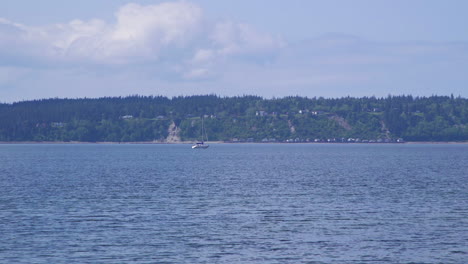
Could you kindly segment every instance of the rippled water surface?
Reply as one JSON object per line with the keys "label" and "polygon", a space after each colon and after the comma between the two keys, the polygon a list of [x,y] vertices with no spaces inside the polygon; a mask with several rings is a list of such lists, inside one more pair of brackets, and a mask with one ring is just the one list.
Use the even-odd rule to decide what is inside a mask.
{"label": "rippled water surface", "polygon": [[192,150],[189,145],[0,145],[0,263],[461,263],[468,263],[468,145],[422,145],[261,144],[243,145],[212,145],[208,150]]}

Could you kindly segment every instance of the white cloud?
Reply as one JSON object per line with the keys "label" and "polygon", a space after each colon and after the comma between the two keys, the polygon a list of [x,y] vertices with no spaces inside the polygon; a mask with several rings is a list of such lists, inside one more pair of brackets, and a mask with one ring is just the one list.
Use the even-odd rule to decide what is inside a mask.
{"label": "white cloud", "polygon": [[201,9],[195,5],[184,2],[176,2],[174,3],[163,3],[159,5],[147,6],[143,6],[136,4],[128,4],[122,7],[116,14],[117,22],[114,32],[112,34],[112,39],[124,41],[139,41],[144,42],[155,41],[161,45],[168,45],[177,42],[183,41],[193,35],[199,26],[202,15]]}
{"label": "white cloud", "polygon": [[[183,49],[188,48],[194,50],[192,62],[205,62],[212,59],[217,55],[226,56],[244,54],[267,53],[280,47],[284,44],[279,38],[275,38],[268,34],[258,32],[247,24],[238,24],[230,22],[214,24],[211,30],[209,25],[203,28],[202,10],[196,5],[186,2],[169,2],[156,5],[144,6],[132,3],[122,6],[116,13],[116,24],[109,24],[102,20],[96,19],[85,21],[76,19],[68,23],[56,24],[43,27],[29,27],[0,18],[1,39],[3,43],[12,44],[19,44],[30,50],[34,50],[36,56],[47,56],[47,59],[109,63],[125,63],[142,60],[156,60],[167,49]],[[200,43],[205,43],[205,46],[197,47]],[[206,39],[197,42],[199,38]],[[202,34],[211,31],[212,33]]]}
{"label": "white cloud", "polygon": [[[76,19],[69,22],[42,26],[28,26],[0,18],[0,67],[5,66],[0,72],[0,96],[14,98],[29,96],[71,96],[99,96],[110,94],[157,93],[165,88],[166,93],[180,94],[185,92],[174,89],[173,84],[182,89],[189,89],[193,91],[208,92],[208,83],[220,81],[229,69],[232,62],[243,64],[254,64],[279,52],[284,45],[282,39],[259,31],[250,25],[231,22],[219,22],[205,19],[201,8],[189,2],[181,1],[150,5],[128,4],[121,7],[115,12],[115,22],[105,21],[101,19],[82,20]],[[23,95],[9,95],[10,86],[23,91]],[[11,67],[28,69],[26,76]],[[203,88],[197,85],[190,84],[204,82]],[[151,90],[158,85],[158,90]]]}
{"label": "white cloud", "polygon": [[232,60],[241,60],[249,62],[254,62],[261,61],[268,59],[277,54],[286,46],[284,41],[279,37],[275,37],[270,34],[259,32],[251,26],[247,24],[228,22],[221,22],[214,25],[209,36],[209,44],[206,44],[206,47],[196,50],[194,54],[187,64],[188,69],[185,72],[184,77],[192,79],[203,77],[203,78],[219,76],[222,68]]}
{"label": "white cloud", "polygon": [[33,38],[31,30],[27,27],[20,24],[9,21],[5,19],[0,19],[0,55],[3,61],[7,58],[7,59],[12,58],[15,56],[23,57],[24,56],[28,56],[34,53],[33,50],[38,49],[42,44],[42,39],[39,35],[35,37],[34,44],[31,39]]}
{"label": "white cloud", "polygon": [[115,14],[115,24],[98,19],[84,21],[77,19],[69,22],[39,27],[22,25],[0,18],[0,57],[5,65],[10,61],[28,66],[41,63],[53,66],[77,66],[93,64],[106,65],[127,65],[148,63],[169,69],[176,69],[172,74],[178,74],[181,79],[191,79],[212,76],[229,58],[254,59],[271,56],[285,45],[281,39],[256,30],[250,25],[231,22],[217,23],[209,23],[204,20],[201,8],[189,2],[182,1],[164,3],[153,5],[141,5],[133,3],[122,6]]}
{"label": "white cloud", "polygon": [[77,19],[69,22],[44,26],[30,26],[0,18],[0,97],[4,100],[8,98],[38,98],[46,96],[92,96],[142,94],[157,94],[174,95],[200,93],[217,93],[225,95],[256,94],[267,96],[298,94],[312,96],[353,94],[362,95],[406,92],[407,85],[422,86],[421,91],[437,91],[436,86],[447,87],[452,82],[454,95],[466,90],[466,72],[468,57],[468,45],[464,43],[448,43],[410,42],[404,43],[376,42],[349,35],[329,34],[299,43],[285,43],[282,38],[257,30],[251,25],[231,21],[221,22],[204,18],[202,10],[196,5],[188,2],[170,2],[153,5],[126,4],[117,10],[114,22],[95,19],[85,21]]}
{"label": "white cloud", "polygon": [[284,41],[277,37],[274,37],[269,34],[262,33],[257,31],[249,25],[245,24],[229,22],[222,23],[218,23],[215,28],[211,36],[211,38],[217,47],[217,52],[224,55],[251,53],[269,53],[285,46]]}
{"label": "white cloud", "polygon": [[[198,32],[201,25],[202,15],[201,9],[194,5],[184,2],[173,2],[156,5],[144,6],[136,4],[128,4],[120,8],[116,14],[117,23],[113,25],[106,25],[97,20],[86,23],[74,23],[69,25],[80,25],[69,28],[66,31],[74,40],[64,48],[71,57],[86,58],[104,63],[128,63],[134,61],[147,61],[156,60],[166,48],[182,47],[190,41]],[[89,29],[84,31],[81,29]]]}
{"label": "white cloud", "polygon": [[205,63],[210,61],[215,58],[215,53],[213,50],[205,49],[201,49],[197,50],[191,61],[191,62],[195,64],[198,63]]}
{"label": "white cloud", "polygon": [[121,7],[116,14],[116,24],[110,24],[98,19],[87,21],[76,20],[63,24],[58,24],[42,27],[28,27],[0,18],[1,42],[11,45],[19,44],[26,48],[34,50],[36,56],[54,60],[83,61],[105,63],[127,63],[132,61],[157,59],[164,48],[173,47],[182,47],[198,33],[202,19],[202,13],[200,8],[187,2],[170,2],[157,5],[142,6],[137,4],[128,4]]}

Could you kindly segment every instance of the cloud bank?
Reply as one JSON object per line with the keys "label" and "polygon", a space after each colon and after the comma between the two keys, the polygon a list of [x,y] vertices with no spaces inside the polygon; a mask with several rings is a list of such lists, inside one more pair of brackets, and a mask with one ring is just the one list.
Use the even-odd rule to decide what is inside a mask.
{"label": "cloud bank", "polygon": [[[144,6],[132,3],[122,6],[115,14],[115,23],[110,23],[97,19],[86,21],[76,20],[63,24],[57,24],[40,27],[27,26],[0,18],[0,57],[10,59],[2,61],[15,61],[20,64],[26,56],[30,60],[23,62],[29,65],[32,61],[52,64],[69,65],[84,63],[106,65],[128,65],[142,63],[157,63],[169,58],[180,72],[180,76],[197,77],[207,72],[208,64],[230,57],[258,54],[266,56],[283,45],[282,40],[265,33],[259,32],[249,25],[230,22],[218,22],[210,25],[204,21],[202,9],[192,3],[184,2],[170,2],[161,4]],[[187,68],[184,72],[181,68]]]}
{"label": "cloud bank", "polygon": [[[170,95],[212,93],[224,95],[256,94],[266,96],[304,95],[313,96],[379,95],[409,93],[425,95],[451,93],[467,96],[465,88],[468,78],[464,72],[468,67],[468,43],[436,43],[411,41],[404,43],[374,42],[354,36],[341,34],[327,34],[298,43],[288,43],[282,37],[266,32],[261,32],[251,25],[234,21],[214,21],[204,15],[202,8],[193,3],[182,1],[151,5],[127,4],[116,10],[114,22],[95,19],[85,21],[77,19],[69,22],[40,26],[26,25],[0,18],[0,101],[6,101],[50,97],[72,97],[141,94],[157,94]],[[450,91],[443,87],[453,87]]]}

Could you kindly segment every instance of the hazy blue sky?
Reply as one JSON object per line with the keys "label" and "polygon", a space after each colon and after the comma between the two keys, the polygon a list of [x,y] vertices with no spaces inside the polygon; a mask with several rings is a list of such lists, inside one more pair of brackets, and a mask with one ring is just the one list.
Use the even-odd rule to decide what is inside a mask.
{"label": "hazy blue sky", "polygon": [[272,0],[238,0],[158,1],[88,0],[74,1],[52,0],[7,0],[0,2],[0,102],[8,102],[27,99],[55,97],[76,97],[123,96],[133,94],[172,96],[176,95],[216,93],[222,95],[256,94],[266,97],[292,95],[336,97],[347,96],[385,96],[389,94],[438,95],[468,95],[468,1],[460,0],[435,1],[427,0],[325,0],[321,1],[307,0],[276,1]]}

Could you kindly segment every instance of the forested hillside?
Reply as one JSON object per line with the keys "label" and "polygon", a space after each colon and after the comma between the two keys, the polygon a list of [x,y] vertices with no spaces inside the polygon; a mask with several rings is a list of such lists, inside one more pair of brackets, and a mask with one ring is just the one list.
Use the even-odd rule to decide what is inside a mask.
{"label": "forested hillside", "polygon": [[212,95],[201,96],[185,96],[170,98],[159,96],[137,96],[90,99],[50,99],[19,102],[11,104],[0,104],[0,141],[50,141],[123,142],[146,141],[168,142],[196,140],[200,135],[201,120],[203,116],[209,140],[239,142],[395,142],[399,139],[407,141],[468,141],[468,99],[443,96],[420,97],[404,96],[389,96],[385,98],[366,97],[360,98],[347,97],[336,99],[293,97],[266,99],[257,96],[223,97]]}

